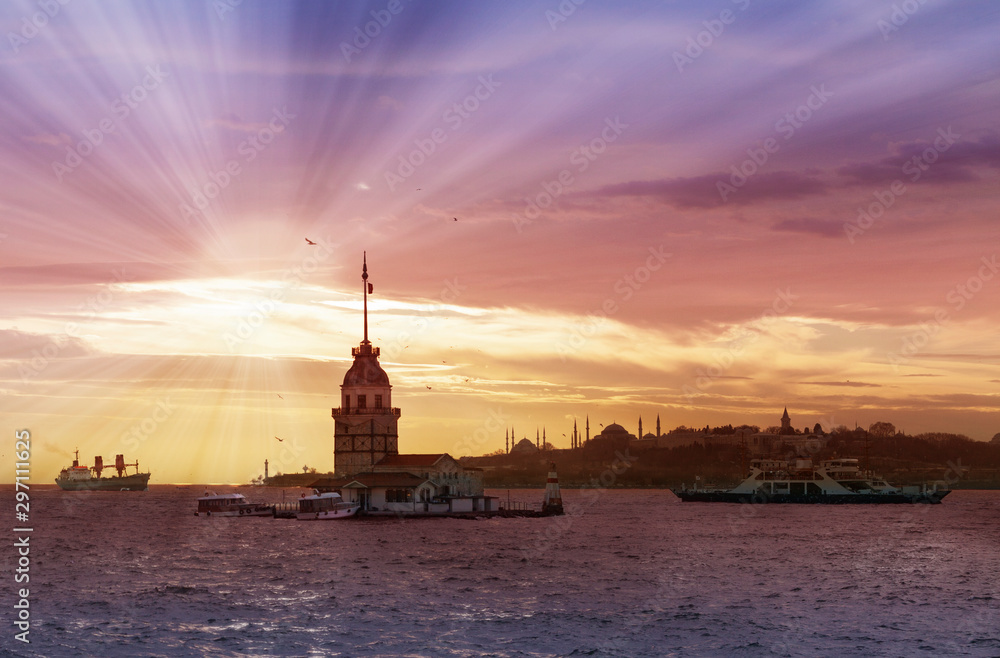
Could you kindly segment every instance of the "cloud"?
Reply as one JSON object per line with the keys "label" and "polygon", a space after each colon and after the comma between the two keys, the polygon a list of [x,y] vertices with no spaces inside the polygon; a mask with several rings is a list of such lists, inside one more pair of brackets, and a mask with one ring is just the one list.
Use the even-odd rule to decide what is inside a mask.
{"label": "cloud", "polygon": [[973,141],[956,141],[940,151],[943,142],[939,136],[937,141],[922,140],[890,144],[891,155],[875,162],[861,162],[843,166],[835,171],[850,180],[850,184],[883,184],[897,179],[914,182],[912,177],[919,173],[918,181],[931,181],[940,183],[965,182],[980,180],[975,171],[976,167],[1000,168],[1000,136],[988,135]]}
{"label": "cloud", "polygon": [[633,181],[605,186],[586,195],[590,196],[648,196],[657,197],[679,208],[694,207],[716,207],[729,203],[744,205],[765,200],[793,199],[825,193],[828,185],[814,175],[783,171],[751,176],[744,185],[728,195],[728,199],[723,199],[719,191],[718,183],[731,184],[731,174],[723,172],[688,178],[674,178],[645,181]]}
{"label": "cloud", "polygon": [[72,140],[66,133],[51,134],[53,133],[42,133],[33,135],[23,136],[22,140],[29,143],[39,144],[58,147],[58,146],[71,144]]}
{"label": "cloud", "polygon": [[808,233],[819,235],[825,237],[838,237],[842,235],[843,231],[843,222],[836,220],[825,220],[810,218],[801,218],[780,221],[773,226],[773,230],[778,231]]}
{"label": "cloud", "polygon": [[390,109],[394,111],[399,111],[403,109],[403,104],[399,101],[387,95],[382,95],[377,98],[376,106],[381,109]]}
{"label": "cloud", "polygon": [[803,381],[796,384],[807,385],[827,386],[836,387],[882,387],[882,384],[877,384],[862,382],[856,382],[846,381],[842,382],[822,381]]}
{"label": "cloud", "polygon": [[248,134],[255,133],[267,127],[267,122],[247,122],[237,115],[232,113],[227,113],[221,117],[207,120],[202,123],[204,127],[210,129],[219,128]]}
{"label": "cloud", "polygon": [[21,360],[30,361],[38,358],[42,364],[56,358],[74,358],[93,355],[94,352],[87,343],[75,337],[67,335],[50,335],[18,331],[14,329],[0,329],[0,359],[9,360]]}

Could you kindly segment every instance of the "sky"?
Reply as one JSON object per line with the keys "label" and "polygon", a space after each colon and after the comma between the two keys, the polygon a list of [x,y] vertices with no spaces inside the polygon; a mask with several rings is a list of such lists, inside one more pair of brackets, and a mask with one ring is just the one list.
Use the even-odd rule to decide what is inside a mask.
{"label": "sky", "polygon": [[986,441],[1000,430],[998,203],[1000,196],[1000,5],[991,2],[899,1],[463,2],[122,2],[17,0],[0,9],[0,412],[10,458],[15,431],[30,430],[32,481],[50,482],[78,448],[83,463],[120,453],[153,472],[152,483],[244,482],[263,472],[333,469],[333,407],[362,330],[360,274],[365,253],[371,279],[370,330],[400,409],[400,451],[482,455],[503,447],[506,430],[568,448],[574,422],[645,429],[731,424],[776,425],[786,405],[796,428],[891,422],[908,433],[955,432]]}

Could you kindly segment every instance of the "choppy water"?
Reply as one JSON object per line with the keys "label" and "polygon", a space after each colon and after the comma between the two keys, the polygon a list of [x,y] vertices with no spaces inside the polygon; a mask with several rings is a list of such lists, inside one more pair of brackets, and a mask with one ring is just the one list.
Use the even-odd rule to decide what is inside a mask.
{"label": "choppy water", "polygon": [[[192,515],[202,488],[154,486],[150,492],[73,494],[52,488],[32,488],[31,646],[15,642],[13,627],[5,623],[0,646],[21,655],[60,656],[314,656],[434,655],[551,656],[775,655],[884,656],[1000,656],[1000,492],[955,492],[940,506],[751,506],[681,503],[666,491],[563,492],[570,516],[549,519],[296,521],[261,518],[204,519]],[[11,620],[14,550],[3,551],[5,613]],[[241,489],[252,499],[280,499],[280,491]],[[537,501],[542,492],[517,491],[514,500]],[[4,497],[13,511],[12,488],[4,487]]]}

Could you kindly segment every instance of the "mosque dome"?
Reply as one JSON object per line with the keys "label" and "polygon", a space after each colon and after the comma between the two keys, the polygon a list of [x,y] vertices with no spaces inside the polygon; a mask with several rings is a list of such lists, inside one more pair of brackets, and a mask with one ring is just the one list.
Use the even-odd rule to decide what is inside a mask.
{"label": "mosque dome", "polygon": [[628,435],[628,431],[622,426],[616,423],[612,423],[604,428],[601,434],[603,435],[622,434]]}

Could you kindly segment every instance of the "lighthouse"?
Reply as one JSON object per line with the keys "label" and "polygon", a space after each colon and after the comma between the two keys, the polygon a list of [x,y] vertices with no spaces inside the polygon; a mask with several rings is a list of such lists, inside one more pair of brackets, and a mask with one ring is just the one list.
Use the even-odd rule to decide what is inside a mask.
{"label": "lighthouse", "polygon": [[563,508],[555,463],[550,463],[550,469],[547,478],[546,487],[542,509],[543,514],[550,515],[563,515]]}

